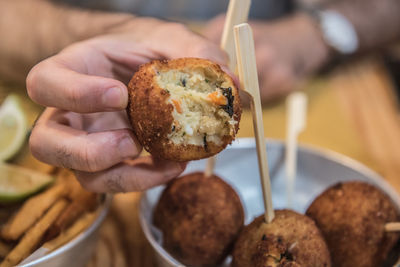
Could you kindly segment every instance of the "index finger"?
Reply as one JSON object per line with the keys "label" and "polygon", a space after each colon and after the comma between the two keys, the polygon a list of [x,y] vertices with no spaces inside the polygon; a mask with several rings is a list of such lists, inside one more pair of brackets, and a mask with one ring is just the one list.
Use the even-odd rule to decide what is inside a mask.
{"label": "index finger", "polygon": [[[222,65],[226,65],[228,60],[228,56],[218,45],[191,31],[184,25],[176,23],[166,23],[157,28],[153,34],[157,37],[158,41],[154,41],[151,37],[145,40],[146,44],[162,56],[166,58],[195,57],[208,59]],[[161,42],[158,40],[164,40]]]}
{"label": "index finger", "polygon": [[27,78],[27,90],[30,98],[39,104],[49,107],[55,107],[66,110],[82,113],[119,110],[126,108],[128,99],[127,87],[122,82],[109,78],[89,75],[76,72],[57,62],[54,57],[46,60],[40,63],[31,70]]}

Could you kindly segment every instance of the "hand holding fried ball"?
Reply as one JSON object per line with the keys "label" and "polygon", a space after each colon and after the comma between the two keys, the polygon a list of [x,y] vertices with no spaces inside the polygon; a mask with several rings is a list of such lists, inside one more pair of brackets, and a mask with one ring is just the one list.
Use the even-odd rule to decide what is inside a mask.
{"label": "hand holding fried ball", "polygon": [[326,244],[319,230],[311,219],[305,216],[289,210],[276,210],[274,220],[270,223],[265,223],[264,216],[257,217],[252,223],[245,227],[236,242],[234,247],[232,267],[263,267],[267,266],[272,267],[327,267],[331,266],[330,255]]}
{"label": "hand holding fried ball", "polygon": [[244,223],[244,212],[239,198],[235,191],[225,182],[220,178],[214,175],[210,177],[204,177],[204,173],[192,173],[182,177],[172,180],[164,191],[156,207],[154,214],[154,224],[163,232],[163,246],[175,257],[182,263],[188,266],[214,266],[222,262],[229,253],[232,246]]}
{"label": "hand holding fried ball", "polygon": [[375,267],[382,266],[391,250],[399,239],[399,234],[393,232],[389,233],[384,231],[384,227],[386,223],[400,220],[399,214],[395,206],[392,202],[385,194],[375,187],[366,183],[358,182],[349,182],[347,183],[339,183],[329,188],[314,200],[308,209],[306,214],[315,220],[326,240],[332,256],[333,265],[339,267]]}
{"label": "hand holding fried ball", "polygon": [[232,142],[238,130],[241,113],[239,94],[230,76],[221,70],[220,66],[208,60],[195,58],[182,58],[173,60],[156,60],[142,66],[134,75],[129,84],[129,102],[127,110],[133,129],[141,145],[153,155],[164,159],[178,161],[186,161],[199,159],[215,155]]}

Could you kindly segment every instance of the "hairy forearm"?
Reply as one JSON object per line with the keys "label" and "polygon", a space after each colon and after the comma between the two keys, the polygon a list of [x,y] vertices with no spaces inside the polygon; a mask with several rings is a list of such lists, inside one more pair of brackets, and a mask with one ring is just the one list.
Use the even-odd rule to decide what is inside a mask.
{"label": "hairy forearm", "polygon": [[112,14],[101,12],[94,12],[70,8],[65,6],[60,6],[44,0],[0,0],[0,36],[2,36],[0,43],[0,79],[20,82],[24,80],[31,67],[39,61],[51,55],[56,53],[69,44],[106,32],[113,28],[125,23],[133,18],[129,15],[121,14]]}
{"label": "hairy forearm", "polygon": [[327,5],[327,8],[336,10],[338,11],[348,18],[355,28],[360,42],[360,51],[364,51],[380,47],[383,45],[400,38],[400,0],[340,0]]}

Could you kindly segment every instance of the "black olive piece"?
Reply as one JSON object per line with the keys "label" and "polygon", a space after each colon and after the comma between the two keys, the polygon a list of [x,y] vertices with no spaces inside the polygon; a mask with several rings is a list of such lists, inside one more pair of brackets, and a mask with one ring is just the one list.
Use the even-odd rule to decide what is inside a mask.
{"label": "black olive piece", "polygon": [[208,152],[207,136],[206,134],[205,134],[204,133],[203,139],[203,143],[205,151]]}
{"label": "black olive piece", "polygon": [[227,101],[227,105],[222,105],[221,107],[224,111],[228,113],[230,117],[232,117],[234,112],[233,107],[234,97],[232,94],[232,87],[226,88],[221,87],[220,89],[221,89],[224,96],[226,97]]}
{"label": "black olive piece", "polygon": [[289,261],[294,261],[294,258],[292,254],[287,250],[284,252],[285,253],[281,255],[281,258],[283,258]]}
{"label": "black olive piece", "polygon": [[262,241],[265,241],[267,239],[265,234],[263,234],[262,239]]}
{"label": "black olive piece", "polygon": [[181,82],[184,88],[185,86],[186,88],[186,79],[185,78],[181,80]]}
{"label": "black olive piece", "polygon": [[172,127],[172,132],[174,132],[176,128],[174,124]]}

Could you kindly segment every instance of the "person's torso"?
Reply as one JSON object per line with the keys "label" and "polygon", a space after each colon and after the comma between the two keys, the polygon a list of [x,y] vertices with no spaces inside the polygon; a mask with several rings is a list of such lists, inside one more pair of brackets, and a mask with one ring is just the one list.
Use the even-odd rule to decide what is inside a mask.
{"label": "person's torso", "polygon": [[[209,19],[221,13],[226,12],[229,0],[59,0],[57,1],[70,4],[77,6],[94,9],[108,10],[110,11],[129,12],[137,15],[171,19],[177,19],[204,20]],[[291,0],[252,0],[251,12],[251,17],[255,19],[269,19],[278,17],[290,11],[292,5]]]}

